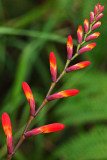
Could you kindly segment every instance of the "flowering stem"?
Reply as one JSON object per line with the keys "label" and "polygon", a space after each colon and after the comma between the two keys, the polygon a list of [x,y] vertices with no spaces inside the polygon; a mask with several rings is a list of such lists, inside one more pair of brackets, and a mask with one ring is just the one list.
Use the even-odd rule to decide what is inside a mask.
{"label": "flowering stem", "polygon": [[[24,133],[26,133],[26,132],[30,126],[30,125],[32,121],[37,115],[40,111],[46,104],[47,102],[48,104],[48,100],[45,98],[42,103],[36,111],[35,114],[35,116],[30,116],[26,126],[22,135],[20,139],[19,140],[19,141],[15,147],[13,153],[12,154],[7,156],[7,160],[11,160],[13,156],[18,149],[25,139]],[[67,60],[66,64],[63,71],[62,72],[56,80],[56,82],[51,83],[51,85],[46,96],[47,98],[49,96],[55,86],[58,82],[66,73],[65,69],[67,68],[71,61],[75,59],[78,55],[77,53],[75,54],[74,55],[71,60]]]}
{"label": "flowering stem", "polygon": [[27,131],[31,123],[34,118],[34,116],[30,116],[26,126],[24,130],[23,134]]}
{"label": "flowering stem", "polygon": [[26,138],[24,135],[27,131],[29,128],[32,121],[37,115],[40,111],[48,102],[47,98],[51,93],[53,89],[55,86],[59,81],[66,73],[66,69],[72,60],[73,61],[79,54],[78,52],[80,48],[86,41],[85,41],[87,37],[92,31],[92,27],[93,25],[96,21],[96,17],[97,17],[99,13],[97,13],[95,17],[94,18],[93,24],[92,22],[90,25],[89,30],[84,36],[84,37],[83,41],[79,44],[77,44],[77,47],[76,52],[73,57],[69,60],[69,59],[67,60],[63,71],[62,72],[56,80],[55,82],[52,82],[50,87],[45,98],[39,107],[36,111],[34,116],[30,116],[26,126],[20,139],[19,140],[19,141],[15,147],[12,154],[8,154],[7,156],[7,160],[11,160],[13,156],[23,142]]}
{"label": "flowering stem", "polygon": [[50,95],[51,92],[55,86],[55,82],[54,82],[52,83],[51,84],[51,85],[47,94],[46,97]]}
{"label": "flowering stem", "polygon": [[[94,21],[90,24],[89,30],[84,36],[84,38],[82,42],[80,43],[82,44],[77,44],[77,54],[81,46],[85,43],[86,43],[85,39],[86,39],[88,35],[92,32],[92,27],[95,23],[96,21],[96,17],[97,17],[99,13],[96,13],[98,14],[94,17]],[[79,55],[78,53],[77,57]]]}
{"label": "flowering stem", "polygon": [[35,114],[35,118],[40,111],[45,105],[48,101],[47,100],[46,98],[45,98],[40,106],[37,110]]}

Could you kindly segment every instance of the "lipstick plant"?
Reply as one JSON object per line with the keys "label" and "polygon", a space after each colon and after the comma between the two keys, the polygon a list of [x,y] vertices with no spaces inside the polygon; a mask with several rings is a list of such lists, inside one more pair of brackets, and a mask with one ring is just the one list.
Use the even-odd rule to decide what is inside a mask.
{"label": "lipstick plant", "polygon": [[[55,55],[52,51],[50,54],[49,59],[50,65],[51,79],[52,83],[51,84],[48,92],[40,106],[37,108],[35,104],[35,100],[31,90],[28,84],[25,82],[22,83],[22,87],[27,100],[29,102],[30,110],[30,114],[29,119],[23,132],[22,135],[19,140],[19,141],[14,148],[13,146],[13,142],[12,131],[11,122],[9,116],[6,112],[3,113],[1,118],[3,129],[7,139],[7,160],[11,160],[13,156],[16,152],[25,139],[32,136],[43,133],[43,134],[47,133],[56,132],[61,130],[65,128],[65,124],[57,123],[49,124],[35,128],[29,131],[28,128],[29,130],[30,125],[33,120],[38,114],[40,111],[48,102],[56,99],[68,97],[77,95],[80,91],[76,89],[72,89],[56,92],[58,93],[51,94],[52,91],[55,86],[63,76],[67,73],[77,70],[82,69],[90,65],[91,61],[83,61],[73,65],[71,64],[70,64],[77,56],[81,55],[81,54],[93,49],[96,45],[96,43],[90,43],[91,39],[92,40],[96,38],[101,34],[99,32],[95,32],[96,29],[101,25],[101,22],[99,21],[103,15],[102,11],[104,10],[104,6],[99,5],[99,2],[94,8],[94,12],[90,12],[90,20],[86,19],[84,21],[84,29],[80,24],[77,30],[77,46],[76,51],[77,52],[73,53],[73,41],[71,35],[68,35],[67,42],[67,60],[64,69],[61,74],[57,77],[57,65]],[[85,42],[90,42],[87,44]]]}

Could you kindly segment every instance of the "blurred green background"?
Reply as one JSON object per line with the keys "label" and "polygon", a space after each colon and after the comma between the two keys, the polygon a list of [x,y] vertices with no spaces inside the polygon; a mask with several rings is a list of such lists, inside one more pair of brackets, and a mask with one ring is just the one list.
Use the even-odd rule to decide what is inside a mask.
{"label": "blurred green background", "polygon": [[[0,90],[1,94],[0,99],[0,117],[3,112],[7,112],[11,117],[14,141],[14,145],[16,144],[24,128],[29,116],[29,106],[22,90],[22,82],[25,81],[30,85],[36,101],[36,107],[39,107],[45,96],[49,88],[51,81],[51,77],[49,69],[49,54],[52,50],[56,56],[58,67],[58,75],[60,74],[64,67],[66,60],[66,47],[67,35],[72,34],[74,45],[74,52],[76,48],[76,38],[77,40],[76,32],[79,24],[83,25],[84,18],[89,18],[90,11],[93,11],[94,7],[98,2],[105,6],[104,15],[101,20],[102,24],[96,31],[101,33],[100,37],[93,42],[97,42],[97,46],[91,51],[83,54],[74,61],[73,63],[85,60],[91,60],[91,65],[85,69],[66,74],[57,85],[53,91],[54,92],[67,89],[79,89],[80,93],[73,97],[53,101],[47,104],[32,123],[31,128],[55,122],[63,123],[67,126],[65,129],[59,132],[31,137],[25,141],[14,156],[13,160],[27,160],[31,159],[42,160],[107,160],[107,69],[107,52],[106,54],[107,46],[107,18],[107,0],[100,1],[96,0],[29,0],[1,0],[0,3]],[[6,156],[6,139],[0,122],[0,159],[4,160]]]}

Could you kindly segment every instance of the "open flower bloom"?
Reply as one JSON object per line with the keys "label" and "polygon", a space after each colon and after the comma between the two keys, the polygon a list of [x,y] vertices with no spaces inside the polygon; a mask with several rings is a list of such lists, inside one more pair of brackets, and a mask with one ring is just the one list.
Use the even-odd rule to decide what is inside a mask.
{"label": "open flower bloom", "polygon": [[89,61],[82,61],[84,62],[80,62],[71,66],[65,69],[67,70],[65,70],[67,73],[75,70],[82,69],[88,66],[88,64],[89,66],[91,62]]}
{"label": "open flower bloom", "polygon": [[13,143],[12,130],[11,123],[9,115],[5,112],[2,114],[2,118],[1,118],[3,129],[7,139],[7,150],[8,154],[11,154],[13,151]]}
{"label": "open flower bloom", "polygon": [[25,137],[28,137],[42,133],[47,133],[56,132],[61,130],[65,128],[65,125],[60,123],[52,123],[54,124],[49,124],[44,126],[33,129],[29,131],[24,134]]}
{"label": "open flower bloom", "polygon": [[66,90],[55,93],[45,98],[48,100],[49,101],[50,101],[61,98],[73,96],[79,93],[79,90],[75,89],[68,89],[70,90]]}
{"label": "open flower bloom", "polygon": [[49,57],[50,61],[50,69],[52,82],[55,82],[57,77],[57,69],[56,60],[55,56],[53,52],[51,52]]}
{"label": "open flower bloom", "polygon": [[26,82],[23,82],[22,85],[23,90],[26,97],[30,105],[30,115],[34,116],[35,114],[35,101],[31,90],[29,86]]}

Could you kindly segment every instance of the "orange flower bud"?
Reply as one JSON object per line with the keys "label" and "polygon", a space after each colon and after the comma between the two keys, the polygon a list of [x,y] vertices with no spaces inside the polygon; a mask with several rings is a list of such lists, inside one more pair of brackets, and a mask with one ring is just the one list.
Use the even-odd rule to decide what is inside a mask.
{"label": "orange flower bud", "polygon": [[79,93],[79,90],[75,89],[68,89],[70,90],[66,90],[58,92],[47,97],[45,98],[49,101],[53,101],[52,100],[61,98],[73,96]]}
{"label": "orange flower bud", "polygon": [[54,124],[49,124],[44,126],[33,129],[29,131],[24,134],[25,137],[28,137],[42,133],[47,133],[56,132],[61,130],[65,128],[65,125],[60,123],[52,123]]}
{"label": "orange flower bud", "polygon": [[30,105],[30,115],[34,116],[35,114],[35,101],[31,90],[29,86],[26,82],[23,82],[22,85],[23,90],[26,97]]}
{"label": "orange flower bud", "polygon": [[57,77],[57,69],[56,60],[55,56],[53,52],[51,52],[50,55],[49,59],[50,57],[50,70],[51,74],[52,82],[55,82]]}
{"label": "orange flower bud", "polygon": [[73,45],[72,38],[69,34],[67,41],[67,59],[69,59],[69,61],[72,57],[73,51]]}
{"label": "orange flower bud", "polygon": [[2,118],[1,119],[4,132],[7,138],[7,150],[8,154],[11,154],[13,151],[13,143],[12,130],[11,123],[9,115],[5,112],[2,114]]}

